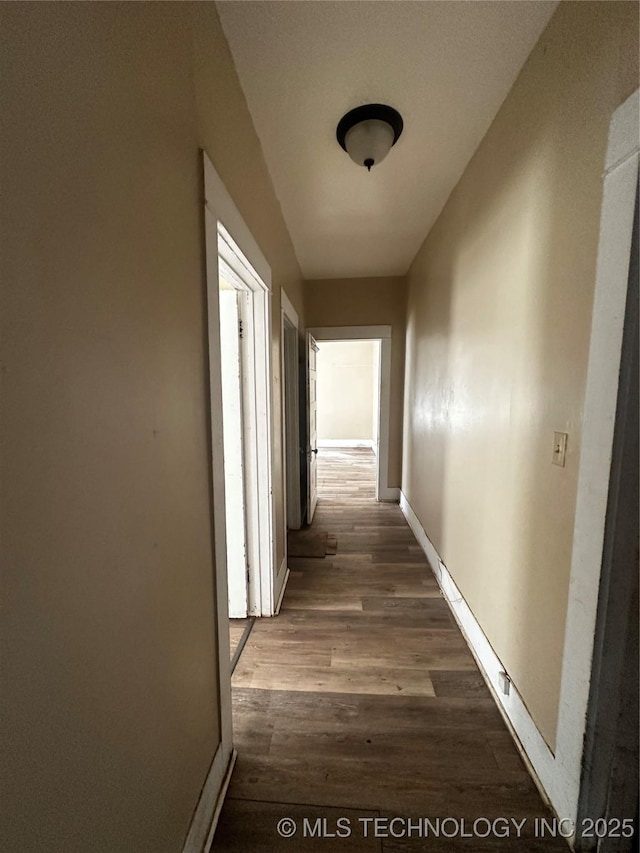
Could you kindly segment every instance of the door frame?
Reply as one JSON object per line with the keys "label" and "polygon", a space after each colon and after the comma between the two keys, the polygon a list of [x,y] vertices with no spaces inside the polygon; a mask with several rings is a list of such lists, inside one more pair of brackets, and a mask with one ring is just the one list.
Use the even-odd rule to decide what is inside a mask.
{"label": "door frame", "polygon": [[268,565],[261,566],[259,592],[261,605],[268,609],[272,608],[273,596],[275,536],[273,526],[275,515],[271,485],[271,269],[205,151],[201,149],[201,176],[203,192],[202,223],[204,242],[203,270],[206,284],[206,340],[209,378],[210,484],[213,515],[212,546],[215,565],[213,578],[214,612],[217,659],[212,662],[215,668],[219,690],[218,722],[220,739],[201,792],[183,848],[183,853],[201,853],[210,849],[218,818],[235,760],[233,745],[226,547],[226,519],[225,506],[219,308],[219,244],[220,226],[231,236],[236,250],[231,264],[238,262],[254,271],[264,288],[255,301],[259,320],[256,331],[257,339],[265,347],[265,359],[258,372],[262,380],[261,404],[266,410],[266,439],[261,456],[262,467],[269,487],[269,498],[265,507],[265,525],[269,534]]}
{"label": "door frame", "polygon": [[610,125],[608,149],[604,166],[600,233],[583,420],[583,427],[563,663],[555,759],[565,770],[564,774],[552,773],[548,788],[557,810],[568,817],[576,818],[580,785],[596,626],[618,392],[638,170],[638,138],[639,96],[637,91],[613,113]]}
{"label": "door frame", "polygon": [[318,500],[317,474],[317,354],[319,350],[316,339],[308,329],[305,336],[306,416],[306,432],[305,449],[306,471],[306,506],[305,521],[307,525],[312,524]]}
{"label": "door frame", "polygon": [[620,369],[620,379],[614,436],[609,491],[589,699],[582,765],[582,774],[575,850],[602,853],[632,849],[632,840],[607,835],[596,839],[584,830],[590,820],[604,819],[605,825],[614,818],[637,819],[638,789],[638,482],[638,370],[638,197],[637,193]]}
{"label": "door frame", "polygon": [[253,616],[272,615],[274,550],[275,546],[271,454],[271,387],[269,362],[271,346],[270,294],[266,285],[220,219],[217,225],[219,262],[239,292],[245,294],[247,300],[243,312],[243,329],[241,353],[242,369],[242,406],[243,422],[245,519],[246,523],[248,598],[247,615]]}
{"label": "door frame", "polygon": [[379,342],[379,356],[378,375],[379,379],[378,408],[378,428],[376,462],[376,497],[378,501],[399,502],[400,488],[388,486],[390,415],[391,362],[392,344],[391,325],[379,325],[377,326],[352,326],[312,327],[307,330],[318,342],[327,341],[371,340]]}
{"label": "door frame", "polygon": [[[285,291],[281,288],[281,365],[283,449],[284,483],[284,518],[285,552],[286,556],[286,539],[287,529],[299,529],[301,525],[300,452],[299,439],[299,398],[298,377],[299,317]],[[296,345],[288,348],[284,345],[287,338]]]}
{"label": "door frame", "polygon": [[[272,381],[271,356],[272,344],[271,319],[272,279],[270,266],[207,155],[203,151],[205,194],[205,209],[207,233],[215,227],[215,233],[210,235],[216,246],[216,262],[210,265],[207,256],[207,285],[210,292],[218,294],[218,254],[249,287],[253,296],[253,342],[255,349],[255,398],[250,401],[255,407],[255,433],[253,437],[245,436],[246,441],[256,443],[256,478],[253,484],[257,495],[257,518],[260,566],[249,565],[249,599],[255,601],[251,615],[271,616],[274,612],[275,554],[276,545],[272,458]],[[221,440],[214,432],[222,429],[222,414],[216,410],[212,394],[213,452],[220,454]],[[219,329],[217,325],[217,310],[209,299],[209,334],[219,348]],[[222,493],[221,507],[224,521],[224,480],[217,484],[223,470],[213,461],[214,492]],[[216,374],[219,381],[220,363],[219,359],[210,364],[212,390]],[[219,507],[213,506],[217,519]]]}
{"label": "door frame", "polygon": [[577,492],[555,751],[551,751],[524,708],[514,700],[507,714],[540,783],[557,814],[575,822],[577,818],[597,623],[597,615],[606,523],[621,363],[621,356],[638,171],[638,128],[640,99],[637,91],[613,112],[610,124],[608,146],[603,172],[603,193],[595,286],[585,394]]}
{"label": "door frame", "polygon": [[248,314],[249,294],[235,283],[220,259],[219,275],[231,280],[231,289],[220,289],[219,295],[221,358],[222,404],[225,489],[225,511],[227,551],[228,618],[246,618],[249,614],[249,600],[248,565],[251,546],[256,544],[248,541],[246,488],[248,448],[245,448],[245,404],[246,390],[242,348],[245,321],[243,316]]}

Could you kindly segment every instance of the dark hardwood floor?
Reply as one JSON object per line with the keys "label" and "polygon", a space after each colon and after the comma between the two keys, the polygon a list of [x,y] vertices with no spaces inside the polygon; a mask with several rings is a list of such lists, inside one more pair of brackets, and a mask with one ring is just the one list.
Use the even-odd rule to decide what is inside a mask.
{"label": "dark hardwood floor", "polygon": [[[522,761],[420,549],[397,505],[375,502],[374,457],[370,451],[320,451],[318,462],[320,497],[313,526],[337,536],[337,555],[320,559],[290,558],[291,575],[279,617],[256,620],[233,676],[234,737],[238,758],[212,849],[237,853],[316,850],[405,852],[432,851],[567,851],[564,840],[536,837],[536,818],[552,819]],[[295,822],[295,832],[291,838],[280,837],[277,823],[285,817]]]}

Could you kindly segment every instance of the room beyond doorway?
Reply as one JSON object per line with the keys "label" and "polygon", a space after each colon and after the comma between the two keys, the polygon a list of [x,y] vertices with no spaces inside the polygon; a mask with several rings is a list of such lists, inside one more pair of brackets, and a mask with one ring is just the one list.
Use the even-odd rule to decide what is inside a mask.
{"label": "room beyond doorway", "polygon": [[367,447],[377,455],[378,451],[380,344],[378,340],[351,340],[347,341],[324,341],[320,343],[316,361],[317,379],[317,446],[321,448],[342,447]]}
{"label": "room beyond doorway", "polygon": [[225,528],[228,604],[228,617],[235,618],[272,614],[273,524],[270,445],[271,424],[270,369],[269,364],[271,319],[268,287],[225,228],[219,223],[217,229],[217,269],[221,384],[222,445],[224,462]]}
{"label": "room beyond doorway", "polygon": [[[374,449],[376,460],[376,499],[380,501],[399,501],[399,489],[388,486],[391,362],[392,341],[390,325],[372,326],[315,327],[308,330],[317,343],[321,351],[332,343],[345,344],[349,342],[370,345],[374,353],[374,363],[369,373],[364,361],[347,366],[343,363],[344,371],[352,374],[350,383],[339,381],[342,390],[333,395],[334,400],[329,407],[334,409],[333,417],[329,412],[329,421],[335,421],[340,407],[346,409],[347,400],[351,404],[361,389],[355,394],[354,382],[358,380],[369,388],[374,384],[372,400],[368,404],[360,403],[365,412],[367,404],[372,412],[372,422],[371,437],[364,440],[364,445]],[[343,446],[356,446],[360,443],[358,436],[338,436]],[[326,401],[331,396],[330,385],[323,395]],[[342,443],[350,439],[356,443]],[[319,411],[318,417],[323,419],[323,414]],[[324,442],[331,442],[331,438],[325,438]],[[371,375],[371,385],[369,381],[367,375]],[[343,420],[342,431],[346,428]],[[364,349],[360,354],[364,359]],[[375,386],[373,380],[374,375],[376,379]]]}

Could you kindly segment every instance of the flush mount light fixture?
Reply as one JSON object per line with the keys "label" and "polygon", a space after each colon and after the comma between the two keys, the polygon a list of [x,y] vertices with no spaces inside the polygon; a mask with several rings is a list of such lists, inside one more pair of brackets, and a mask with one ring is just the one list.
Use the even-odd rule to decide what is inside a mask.
{"label": "flush mount light fixture", "polygon": [[336,132],[338,143],[349,155],[354,162],[370,170],[384,159],[403,131],[403,120],[400,114],[390,106],[379,104],[368,104],[357,107],[345,114],[338,124]]}

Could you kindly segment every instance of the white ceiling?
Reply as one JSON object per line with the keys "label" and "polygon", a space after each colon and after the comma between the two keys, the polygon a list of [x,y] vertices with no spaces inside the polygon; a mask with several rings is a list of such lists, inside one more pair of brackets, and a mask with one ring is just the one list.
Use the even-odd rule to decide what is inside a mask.
{"label": "white ceiling", "polygon": [[[282,0],[225,0],[216,4],[265,157],[304,276],[310,279],[404,274],[494,117],[558,3],[541,0],[513,0],[509,2],[445,0]],[[336,142],[335,126],[347,110],[368,102],[387,103],[401,112],[405,131],[386,159],[370,172],[354,164]]]}

